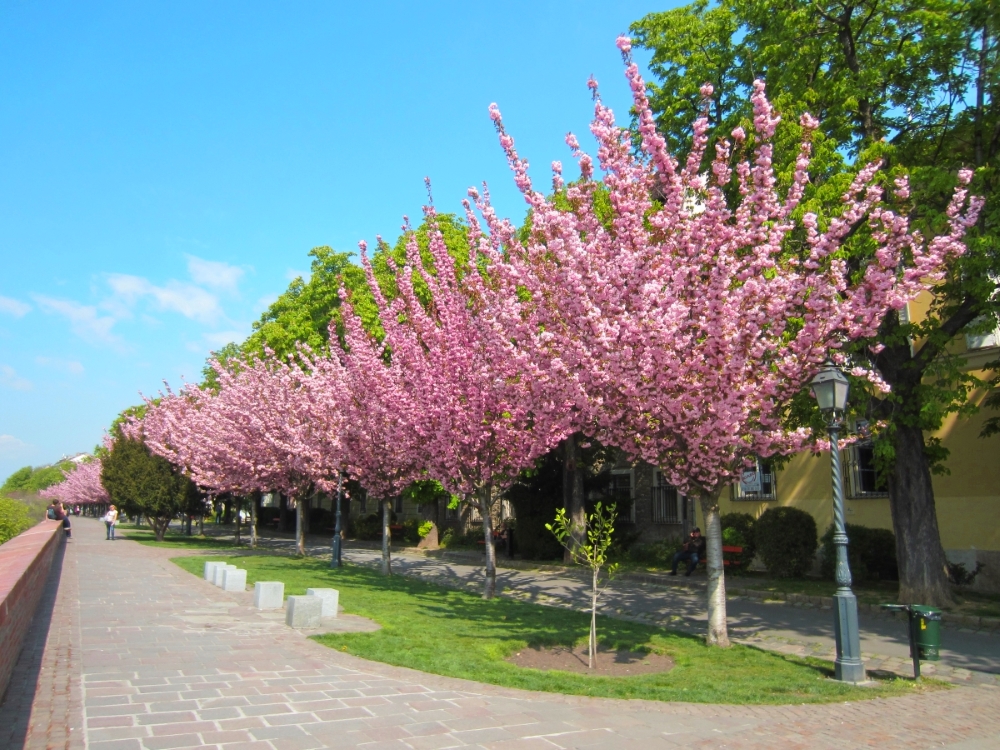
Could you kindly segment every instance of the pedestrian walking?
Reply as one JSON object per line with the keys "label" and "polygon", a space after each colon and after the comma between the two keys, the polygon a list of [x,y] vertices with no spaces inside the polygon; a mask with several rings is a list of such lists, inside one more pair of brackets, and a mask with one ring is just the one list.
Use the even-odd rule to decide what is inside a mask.
{"label": "pedestrian walking", "polygon": [[107,540],[115,540],[115,528],[118,518],[118,512],[115,506],[112,503],[104,517],[104,521],[107,529]]}

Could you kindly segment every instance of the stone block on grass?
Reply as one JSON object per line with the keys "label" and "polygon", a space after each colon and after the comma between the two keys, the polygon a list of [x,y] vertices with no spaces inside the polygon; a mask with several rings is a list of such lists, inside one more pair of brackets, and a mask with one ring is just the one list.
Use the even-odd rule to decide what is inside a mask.
{"label": "stone block on grass", "polygon": [[254,606],[258,609],[279,609],[283,606],[284,600],[284,586],[283,582],[268,581],[256,581],[254,587]]}
{"label": "stone block on grass", "polygon": [[322,601],[319,597],[295,595],[287,597],[286,604],[286,625],[295,628],[306,628],[317,627],[321,626],[322,608]]}
{"label": "stone block on grass", "polygon": [[214,583],[215,568],[225,564],[221,561],[207,561],[204,565],[204,580]]}
{"label": "stone block on grass", "polygon": [[339,594],[338,590],[330,588],[307,588],[306,592],[307,596],[313,596],[321,599],[322,603],[322,617],[336,617],[338,612]]}
{"label": "stone block on grass", "polygon": [[219,587],[222,587],[224,578],[224,574],[227,569],[236,569],[235,565],[224,564],[217,566],[214,570],[214,575],[213,584]]}
{"label": "stone block on grass", "polygon": [[223,575],[223,583],[222,588],[226,591],[245,591],[246,587],[246,583],[247,573],[245,569],[233,568],[231,569],[227,567]]}

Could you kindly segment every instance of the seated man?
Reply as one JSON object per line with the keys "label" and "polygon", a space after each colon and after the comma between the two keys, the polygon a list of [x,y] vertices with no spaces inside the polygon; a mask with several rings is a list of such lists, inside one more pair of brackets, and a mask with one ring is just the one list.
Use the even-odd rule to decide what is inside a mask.
{"label": "seated man", "polygon": [[673,558],[673,567],[669,575],[676,575],[679,562],[682,560],[688,561],[688,566],[685,575],[690,576],[697,566],[700,559],[704,559],[705,553],[706,541],[702,536],[699,528],[695,527],[690,534],[689,540],[685,542],[682,551],[675,554]]}

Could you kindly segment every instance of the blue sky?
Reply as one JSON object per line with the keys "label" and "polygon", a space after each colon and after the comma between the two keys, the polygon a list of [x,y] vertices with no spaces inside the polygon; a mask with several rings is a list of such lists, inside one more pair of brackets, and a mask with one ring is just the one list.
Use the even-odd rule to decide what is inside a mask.
{"label": "blue sky", "polygon": [[552,159],[570,160],[562,137],[571,129],[592,144],[586,130],[592,108],[585,82],[592,73],[600,80],[604,100],[626,119],[628,92],[614,38],[634,20],[670,5],[628,1],[560,3],[538,1],[498,3],[255,3],[251,2],[5,3],[0,7],[0,462],[0,479],[24,464],[40,465],[94,446],[118,411],[159,390],[163,380],[197,379],[209,351],[248,335],[251,323],[297,274],[308,272],[307,250],[320,244],[353,251],[359,239],[396,238],[403,214],[417,215],[425,199],[423,177],[430,176],[439,210],[457,211],[468,187],[487,180],[500,211],[520,222],[524,214],[486,111],[494,100],[539,183],[547,186]]}

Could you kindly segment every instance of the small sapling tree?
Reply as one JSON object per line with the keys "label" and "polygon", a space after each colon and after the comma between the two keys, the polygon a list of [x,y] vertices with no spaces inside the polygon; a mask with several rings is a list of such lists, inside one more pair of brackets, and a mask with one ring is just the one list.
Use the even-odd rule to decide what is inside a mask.
{"label": "small sapling tree", "polygon": [[619,567],[617,563],[608,564],[608,554],[612,541],[617,510],[614,504],[605,508],[598,502],[593,513],[586,516],[582,526],[573,522],[563,507],[558,509],[554,523],[546,525],[568,552],[573,562],[589,567],[592,575],[591,606],[591,619],[588,648],[588,667],[593,670],[597,647],[596,632],[596,615],[598,599],[601,593],[600,584],[601,570],[606,567],[606,574],[608,583],[614,577]]}

